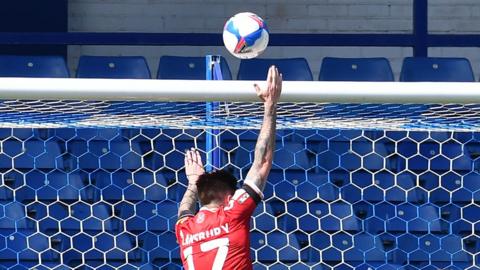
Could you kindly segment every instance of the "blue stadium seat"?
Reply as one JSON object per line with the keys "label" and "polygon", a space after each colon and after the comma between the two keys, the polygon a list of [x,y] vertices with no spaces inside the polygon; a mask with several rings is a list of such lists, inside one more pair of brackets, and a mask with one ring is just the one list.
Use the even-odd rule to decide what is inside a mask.
{"label": "blue stadium seat", "polygon": [[389,61],[385,58],[335,58],[327,57],[323,59],[320,71],[319,80],[322,81],[394,81],[393,73]]}
{"label": "blue stadium seat", "polygon": [[169,231],[159,235],[159,247],[164,249],[170,252],[170,258],[173,259],[179,259],[180,257],[178,244],[177,244],[175,235],[173,231]]}
{"label": "blue stadium seat", "polygon": [[434,233],[447,233],[448,231],[444,226],[440,219],[440,212],[438,208],[430,204],[425,204],[427,205],[418,206],[418,217],[408,222],[408,228],[410,233],[420,234],[429,232]]}
{"label": "blue stadium seat", "polygon": [[354,264],[362,263],[363,262],[368,263],[372,265],[381,265],[385,263],[387,258],[383,245],[382,245],[380,237],[371,235],[364,233],[354,235],[353,240],[353,244],[348,241],[345,241],[341,244],[346,244],[354,247],[346,251],[344,255],[347,262]]}
{"label": "blue stadium seat", "polygon": [[103,141],[105,140],[90,140],[89,142],[76,140],[68,142],[67,147],[68,152],[78,157],[78,165],[80,169],[96,169],[100,168],[110,170],[115,170],[119,168],[126,169],[136,169],[141,167],[141,156],[133,151],[134,149],[137,153],[140,148],[138,143],[125,140]]}
{"label": "blue stadium seat", "polygon": [[412,57],[406,57],[404,60],[400,77],[400,81],[411,82],[421,81],[444,82],[474,82],[475,80],[471,65],[468,59],[462,58],[434,58]]}
{"label": "blue stadium seat", "polygon": [[[142,261],[150,263],[154,265],[163,265],[173,261],[177,263],[180,258],[179,249],[175,236],[172,232],[166,232],[159,235],[143,234],[139,237],[139,246],[148,252],[143,253],[144,258],[142,258]],[[169,267],[165,268],[162,267],[162,269],[174,269]]]}
{"label": "blue stadium seat", "polygon": [[[160,59],[158,71],[157,75],[157,79],[174,79],[197,80],[206,80],[206,57],[193,57],[171,56],[162,56]],[[223,80],[231,80],[232,78],[231,72],[227,62],[225,58],[221,57],[221,68]]]}
{"label": "blue stadium seat", "polygon": [[83,232],[93,235],[100,233],[98,232],[106,231],[111,233],[117,231],[119,228],[119,226],[116,219],[111,218],[112,216],[111,210],[104,204],[96,204],[90,210],[90,207],[78,207],[72,206],[72,210],[75,212],[71,215],[75,217],[82,221],[82,226]]}
{"label": "blue stadium seat", "polygon": [[[146,221],[148,230],[154,233],[162,233],[169,230],[173,228],[172,225],[176,224],[176,217],[178,209],[178,205],[176,202],[168,201],[164,201],[157,204],[157,211],[156,215]],[[136,227],[141,227],[142,225],[140,224]]]}
{"label": "blue stadium seat", "polygon": [[[21,198],[27,194],[32,194],[34,191],[26,186],[25,186],[25,175],[22,173],[14,171],[10,171],[9,173],[5,173],[1,178],[0,183],[0,203],[4,203],[4,201],[11,201],[15,199],[18,201],[23,202]],[[5,140],[3,146],[3,152],[9,152],[5,147]],[[15,197],[14,194],[14,189],[15,190]]]}
{"label": "blue stadium seat", "polygon": [[288,81],[309,81],[313,80],[313,76],[307,61],[303,58],[293,58],[289,59],[256,59],[242,60],[239,69],[237,79],[240,80],[265,80],[270,66],[275,65],[279,70],[282,74],[283,80]]}
{"label": "blue stadium seat", "polygon": [[3,209],[3,214],[0,213],[0,235],[7,235],[16,232],[21,232],[28,231],[36,229],[36,225],[34,221],[27,216],[25,210],[25,206],[17,202],[12,202],[4,205],[0,205]]}
{"label": "blue stadium seat", "polygon": [[[299,260],[298,250],[300,250],[300,245],[297,240],[295,236],[289,237],[286,234],[279,231],[270,231],[266,236],[266,240],[268,247],[263,248],[259,249],[257,255],[256,259],[261,262],[273,262],[278,260],[278,258],[281,258],[282,262],[291,262]],[[278,257],[274,250],[279,250]]]}
{"label": "blue stadium seat", "polygon": [[308,152],[303,143],[286,142],[282,145],[277,143],[277,150],[274,159],[273,164],[279,168],[284,169],[289,169],[304,170],[310,168],[311,164],[310,160],[308,156]]}
{"label": "blue stadium seat", "polygon": [[308,204],[309,208],[309,212],[315,217],[320,218],[320,222],[321,230],[330,232],[343,230],[350,232],[356,232],[361,231],[360,220],[353,215],[351,205],[344,203],[334,203],[329,206],[329,205],[322,202],[312,202]]}
{"label": "blue stadium seat", "polygon": [[11,201],[14,199],[14,195],[13,191],[9,188],[8,188],[6,184],[2,184],[1,186],[0,184],[0,203],[5,203],[5,201]]}
{"label": "blue stadium seat", "polygon": [[53,169],[53,168],[62,169],[64,168],[63,160],[60,158],[61,154],[61,150],[57,142],[53,141],[45,141],[29,140],[24,143],[24,147],[21,155],[14,158],[14,164],[16,168],[24,168]]}
{"label": "blue stadium seat", "polygon": [[51,187],[53,183],[63,181],[66,176],[69,183],[66,184],[60,189],[58,191],[53,188],[48,188],[41,194],[37,192],[38,197],[47,200],[54,194],[54,200],[56,199],[57,193],[59,199],[66,202],[71,202],[79,200],[90,201],[92,200],[94,195],[89,188],[85,187],[88,183],[88,179],[84,179],[80,174],[73,172],[67,175],[60,173],[51,174],[48,176],[49,184],[51,184],[47,187]]}
{"label": "blue stadium seat", "polygon": [[377,186],[370,186],[363,190],[363,200],[367,200],[366,201],[375,203],[378,202],[385,200],[385,198],[384,191],[380,188]]}
{"label": "blue stadium seat", "polygon": [[[264,202],[260,204],[259,204],[254,213],[254,222],[255,228],[263,232],[267,232],[272,230],[276,227],[275,217],[279,215],[278,210],[274,210],[274,207],[272,207],[272,203],[268,202]],[[279,223],[281,223],[281,220],[279,220]],[[282,227],[285,227],[285,223],[284,226]]]}
{"label": "blue stadium seat", "polygon": [[[114,237],[105,237],[103,234],[96,242],[90,237],[84,234],[81,234],[73,238],[77,238],[77,241],[73,240],[72,243],[77,250],[82,252],[74,252],[73,250],[62,252],[63,262],[69,266],[73,266],[84,263],[88,266],[95,267],[102,264],[105,259],[109,265],[118,266],[125,263],[129,260],[137,258],[131,258],[131,254],[135,252],[127,252],[135,247],[135,240],[132,236],[125,234],[119,234]],[[90,250],[94,247],[98,250]],[[92,246],[93,242],[94,246]]]}
{"label": "blue stadium seat", "polygon": [[[30,231],[22,233],[14,233],[5,238],[0,236],[1,241],[6,244],[7,249],[0,250],[0,268],[18,263],[17,267],[14,267],[10,269],[32,269],[40,263],[39,258],[39,252],[42,252],[41,257],[43,266],[51,266],[59,264],[59,255],[50,249],[49,241],[47,237],[34,231]],[[22,266],[22,268],[18,268],[18,264]]]}
{"label": "blue stadium seat", "polygon": [[144,57],[136,56],[81,56],[77,68],[77,78],[104,78],[127,79],[150,79],[151,77],[150,71],[147,63]]}
{"label": "blue stadium seat", "polygon": [[430,203],[432,203],[438,205],[443,205],[449,203],[451,200],[451,194],[447,191],[443,189],[436,189],[432,191],[431,191],[428,198]]}
{"label": "blue stadium seat", "polygon": [[64,78],[70,77],[68,69],[64,58],[60,56],[24,56],[2,55],[0,57],[0,77],[41,77]]}
{"label": "blue stadium seat", "polygon": [[457,269],[466,269],[470,266],[472,266],[472,256],[467,253],[463,250],[464,244],[462,237],[455,235],[450,234],[441,238],[440,243],[441,249],[431,254],[431,263],[440,268],[445,268],[452,264],[458,267]]}

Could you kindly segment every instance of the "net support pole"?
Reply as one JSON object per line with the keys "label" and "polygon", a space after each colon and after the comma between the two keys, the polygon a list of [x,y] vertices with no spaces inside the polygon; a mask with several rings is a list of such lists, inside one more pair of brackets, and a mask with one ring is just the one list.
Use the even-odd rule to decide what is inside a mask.
{"label": "net support pole", "polygon": [[[220,150],[218,146],[218,141],[219,129],[208,129],[206,133],[206,156],[207,160],[206,165],[206,170],[210,171],[216,168],[220,168],[221,164],[221,154]],[[206,80],[223,80],[220,64],[220,56],[208,55],[206,57]],[[211,123],[215,121],[215,111],[217,111],[219,106],[219,102],[206,102],[206,114],[207,122]]]}

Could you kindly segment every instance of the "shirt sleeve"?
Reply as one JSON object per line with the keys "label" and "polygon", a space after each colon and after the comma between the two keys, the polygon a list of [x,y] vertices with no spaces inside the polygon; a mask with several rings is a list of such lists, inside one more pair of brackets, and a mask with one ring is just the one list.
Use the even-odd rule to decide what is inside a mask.
{"label": "shirt sleeve", "polygon": [[232,218],[241,219],[249,219],[253,213],[257,205],[263,197],[263,195],[256,185],[252,187],[252,184],[244,184],[242,188],[237,190],[229,201],[228,205],[224,208],[225,212],[229,214]]}
{"label": "shirt sleeve", "polygon": [[181,211],[183,212],[179,213],[178,219],[177,219],[178,221],[177,222],[188,217],[193,217],[194,215],[191,211],[185,210],[186,211]]}

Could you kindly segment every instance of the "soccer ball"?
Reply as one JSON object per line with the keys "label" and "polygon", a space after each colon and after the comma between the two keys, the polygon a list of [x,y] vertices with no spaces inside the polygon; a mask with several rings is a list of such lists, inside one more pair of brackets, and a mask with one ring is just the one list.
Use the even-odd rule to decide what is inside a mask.
{"label": "soccer ball", "polygon": [[223,39],[225,46],[229,52],[233,54],[235,57],[243,59],[250,59],[259,56],[266,48],[269,41],[269,35],[267,27],[264,21],[260,17],[253,13],[247,12],[243,12],[235,15],[226,22],[223,33]]}

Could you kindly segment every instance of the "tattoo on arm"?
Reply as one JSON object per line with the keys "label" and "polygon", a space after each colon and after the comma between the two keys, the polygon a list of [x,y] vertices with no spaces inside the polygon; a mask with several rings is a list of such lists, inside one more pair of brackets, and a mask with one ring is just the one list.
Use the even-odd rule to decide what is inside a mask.
{"label": "tattoo on arm", "polygon": [[185,214],[186,213],[195,214],[196,210],[197,196],[197,188],[194,184],[189,184],[180,203],[179,209],[178,212],[178,217]]}
{"label": "tattoo on arm", "polygon": [[265,187],[266,181],[272,164],[275,145],[276,119],[276,105],[272,104],[270,105],[266,104],[262,126],[256,146],[255,151],[254,162],[251,168],[246,177],[246,181],[250,181],[258,187],[262,192]]}

